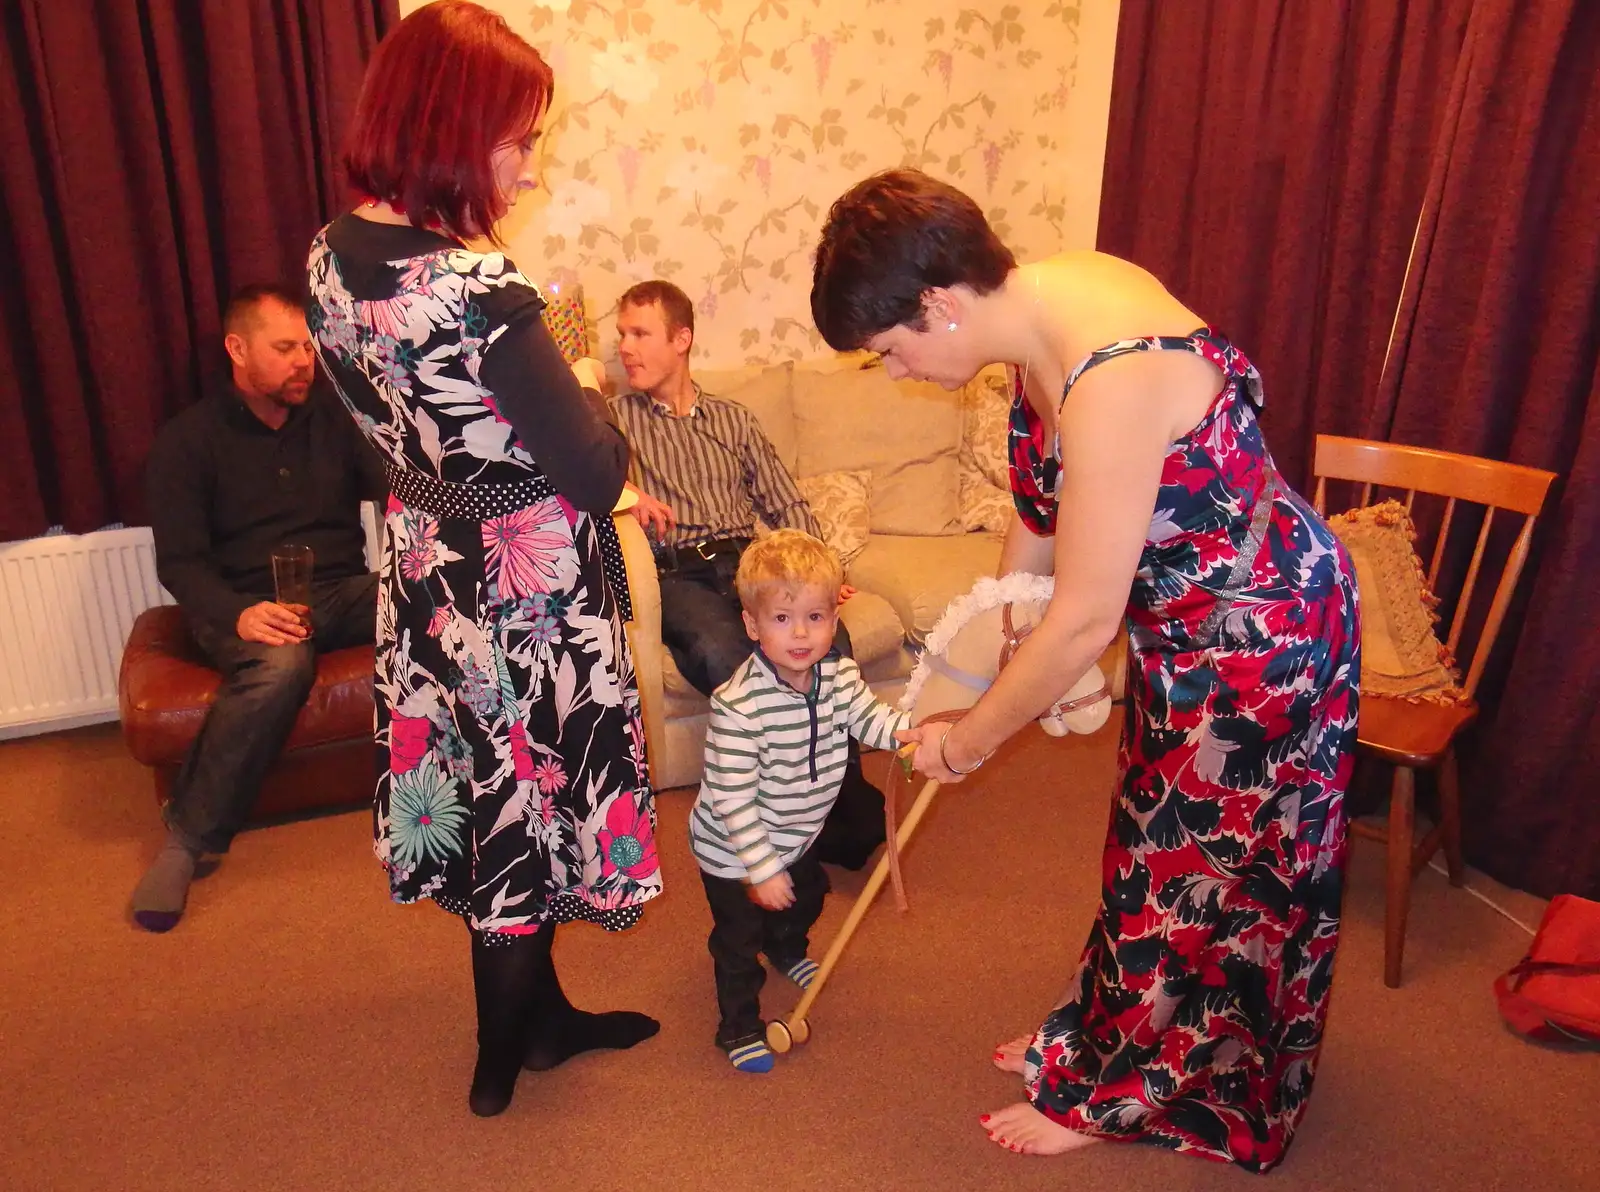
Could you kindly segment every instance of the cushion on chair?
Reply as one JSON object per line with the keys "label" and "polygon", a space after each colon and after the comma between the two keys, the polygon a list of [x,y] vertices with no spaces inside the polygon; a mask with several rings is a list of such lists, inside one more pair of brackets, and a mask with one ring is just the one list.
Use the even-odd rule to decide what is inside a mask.
{"label": "cushion on chair", "polygon": [[1391,500],[1330,517],[1328,521],[1351,555],[1357,573],[1362,631],[1362,694],[1456,705],[1465,699],[1449,652],[1435,633],[1437,599],[1427,588],[1426,575],[1413,547],[1417,532],[1402,503]]}

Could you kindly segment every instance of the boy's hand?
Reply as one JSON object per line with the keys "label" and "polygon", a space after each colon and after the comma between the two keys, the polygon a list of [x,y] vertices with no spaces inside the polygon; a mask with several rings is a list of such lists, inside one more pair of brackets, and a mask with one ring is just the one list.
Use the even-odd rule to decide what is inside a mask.
{"label": "boy's hand", "polygon": [[840,588],[838,598],[838,603],[842,605],[858,592],[857,588],[848,584],[843,584]]}
{"label": "boy's hand", "polygon": [[785,871],[765,881],[751,885],[748,889],[748,897],[764,909],[775,911],[785,909],[794,903],[793,885],[790,875]]}

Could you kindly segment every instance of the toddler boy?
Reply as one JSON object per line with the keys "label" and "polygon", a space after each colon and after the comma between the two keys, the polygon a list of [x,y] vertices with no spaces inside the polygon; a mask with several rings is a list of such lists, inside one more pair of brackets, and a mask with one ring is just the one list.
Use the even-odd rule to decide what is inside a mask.
{"label": "toddler boy", "polygon": [[841,787],[850,735],[872,748],[893,749],[895,731],[909,726],[909,717],[874,698],[854,662],[832,651],[843,571],[836,555],[819,540],[799,530],[782,529],[756,541],[742,555],[735,582],[746,632],[757,645],[752,654],[712,696],[702,786],[690,819],[690,841],[714,919],[710,939],[720,1018],[715,1040],[739,1071],[766,1072],[774,1066],[760,1014],[759,994],[766,977],[758,956],[804,989],[819,967],[807,957],[809,930],[820,915],[827,884],[813,847]]}

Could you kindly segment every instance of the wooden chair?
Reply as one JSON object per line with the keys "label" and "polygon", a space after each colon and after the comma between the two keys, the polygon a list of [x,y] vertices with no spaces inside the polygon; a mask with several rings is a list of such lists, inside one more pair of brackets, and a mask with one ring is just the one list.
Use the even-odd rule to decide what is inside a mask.
{"label": "wooden chair", "polygon": [[[1387,833],[1363,824],[1352,825],[1358,834],[1387,842],[1384,979],[1387,987],[1399,987],[1412,880],[1442,846],[1451,885],[1462,885],[1459,788],[1454,739],[1477,715],[1476,691],[1525,562],[1535,525],[1556,474],[1529,467],[1411,446],[1319,435],[1316,442],[1314,506],[1324,514],[1328,479],[1362,483],[1360,506],[1371,505],[1375,488],[1402,489],[1408,513],[1418,492],[1447,498],[1427,575],[1430,591],[1435,589],[1458,500],[1487,507],[1451,621],[1445,645],[1455,656],[1468,618],[1496,513],[1501,510],[1523,515],[1522,526],[1505,562],[1463,683],[1464,701],[1451,706],[1361,694],[1358,741],[1364,752],[1394,766]],[[1436,771],[1440,820],[1420,843],[1415,843],[1415,770]]]}

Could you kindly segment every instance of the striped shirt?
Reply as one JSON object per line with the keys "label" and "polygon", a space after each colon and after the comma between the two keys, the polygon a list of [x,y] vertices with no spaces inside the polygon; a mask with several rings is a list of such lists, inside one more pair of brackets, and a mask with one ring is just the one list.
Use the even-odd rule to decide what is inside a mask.
{"label": "striped shirt", "polygon": [[813,668],[813,691],[803,694],[780,679],[759,649],[713,694],[705,747],[704,779],[690,819],[690,847],[701,869],[714,876],[760,883],[786,870],[816,839],[837,797],[845,769],[849,735],[873,748],[894,748],[894,732],[908,726],[910,717],[875,699],[854,661],[829,654]]}
{"label": "striped shirt", "polygon": [[639,489],[670,506],[678,522],[664,544],[676,547],[727,537],[755,537],[757,517],[770,528],[798,528],[820,538],[820,529],[807,503],[752,413],[739,403],[707,396],[695,385],[696,402],[687,415],[679,416],[666,404],[637,391],[621,395],[610,403],[614,415],[631,448],[630,480]]}

